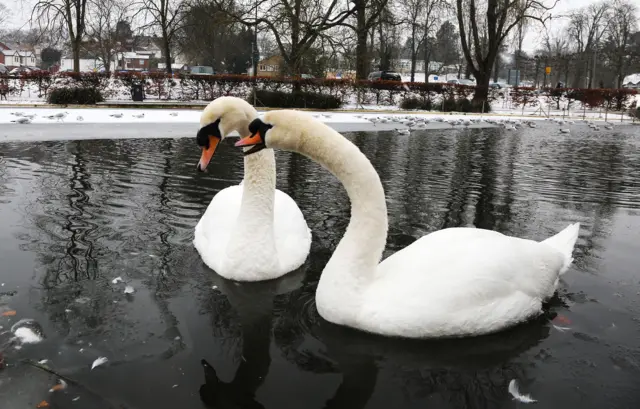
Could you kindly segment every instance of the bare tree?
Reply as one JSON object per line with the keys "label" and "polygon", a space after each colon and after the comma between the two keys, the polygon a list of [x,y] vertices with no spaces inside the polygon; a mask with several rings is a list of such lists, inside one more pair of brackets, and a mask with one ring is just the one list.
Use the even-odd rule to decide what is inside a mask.
{"label": "bare tree", "polygon": [[38,0],[32,9],[31,18],[32,22],[37,23],[42,32],[51,31],[56,28],[66,30],[72,50],[74,62],[74,71],[79,72],[79,68],[80,51],[86,28],[86,16],[88,0]]}
{"label": "bare tree", "polygon": [[87,34],[94,46],[95,51],[103,62],[104,68],[107,73],[111,71],[111,62],[113,58],[121,49],[124,44],[121,44],[122,36],[117,29],[123,25],[117,23],[130,21],[129,9],[131,5],[122,0],[91,0],[91,6],[92,10],[87,24]]}
{"label": "bare tree", "polygon": [[567,33],[574,44],[575,50],[582,62],[578,67],[574,81],[574,86],[581,86],[578,82],[584,75],[586,67],[590,67],[590,74],[586,86],[590,89],[594,80],[596,60],[597,47],[606,31],[609,15],[609,4],[604,2],[592,4],[584,8],[575,10],[569,14],[569,24],[567,29]]}
{"label": "bare tree", "polygon": [[613,9],[609,21],[607,33],[607,50],[615,77],[616,88],[620,88],[631,62],[631,38],[637,27],[637,23],[638,7],[626,0],[616,0],[613,4]]}
{"label": "bare tree", "polygon": [[[457,14],[462,50],[470,70],[475,77],[477,86],[474,96],[473,102],[476,107],[487,101],[491,72],[501,44],[513,29],[524,19],[532,21],[537,21],[543,24],[548,17],[547,12],[557,4],[548,5],[542,0],[456,0]],[[471,42],[467,37],[467,33],[470,33]],[[487,10],[479,12],[479,7]]]}
{"label": "bare tree", "polygon": [[183,0],[139,0],[136,4],[140,11],[136,15],[142,15],[146,23],[142,28],[143,30],[147,29],[159,31],[162,39],[163,51],[166,67],[166,72],[172,74],[172,46],[177,33],[181,28],[185,17],[185,13],[188,3]]}
{"label": "bare tree", "polygon": [[2,3],[0,3],[0,26],[1,26],[5,25],[5,21],[6,23],[10,16],[10,12],[6,6]]}
{"label": "bare tree", "polygon": [[371,58],[368,48],[368,38],[373,28],[379,21],[382,12],[386,9],[389,0],[353,0],[354,7],[353,11],[355,20],[355,24],[348,22],[344,22],[343,25],[352,29],[356,36],[356,47],[355,51],[356,57],[356,79],[366,79],[368,75],[369,65]]}
{"label": "bare tree", "polygon": [[418,50],[422,47],[425,70],[425,81],[428,81],[430,57],[432,53],[429,41],[430,36],[433,35],[435,30],[440,22],[439,16],[439,12],[443,10],[447,4],[445,0],[400,0],[400,8],[405,16],[406,22],[409,27],[410,36],[411,82],[415,82],[415,73]]}
{"label": "bare tree", "polygon": [[253,28],[259,25],[266,28],[274,38],[289,74],[296,76],[301,74],[302,63],[304,55],[311,49],[315,42],[329,30],[342,24],[353,12],[353,8],[343,7],[344,3],[338,0],[265,0],[247,1],[244,5],[239,4],[234,8],[227,7],[221,2],[227,0],[210,0],[219,4],[221,8],[238,21]]}
{"label": "bare tree", "polygon": [[572,57],[569,46],[569,42],[563,33],[554,33],[546,32],[543,42],[543,49],[540,53],[550,60],[553,65],[557,68],[552,74],[554,80],[563,81],[566,87],[569,83],[570,65],[572,61]]}

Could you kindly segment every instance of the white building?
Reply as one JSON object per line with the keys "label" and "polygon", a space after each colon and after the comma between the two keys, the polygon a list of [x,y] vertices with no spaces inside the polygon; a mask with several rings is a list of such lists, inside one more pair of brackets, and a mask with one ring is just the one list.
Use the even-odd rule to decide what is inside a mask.
{"label": "white building", "polygon": [[36,65],[36,58],[35,54],[31,51],[21,50],[2,50],[4,57],[4,64],[7,68],[12,67],[22,67],[20,66],[35,67]]}
{"label": "white building", "polygon": [[[79,72],[99,71],[105,67],[100,59],[79,59]],[[60,64],[60,71],[73,70],[74,66],[74,62],[73,58],[62,58]]]}

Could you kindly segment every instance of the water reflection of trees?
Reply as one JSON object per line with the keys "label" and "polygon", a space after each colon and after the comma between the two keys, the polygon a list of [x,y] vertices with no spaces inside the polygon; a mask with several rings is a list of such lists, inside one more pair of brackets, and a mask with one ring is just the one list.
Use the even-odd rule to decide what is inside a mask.
{"label": "water reflection of trees", "polygon": [[[157,141],[77,141],[48,143],[12,153],[26,160],[36,160],[40,169],[30,175],[35,187],[25,198],[27,207],[22,249],[34,253],[38,262],[36,266],[43,289],[42,307],[63,336],[86,333],[86,329],[111,328],[132,324],[123,316],[121,304],[117,304],[122,288],[111,286],[109,280],[120,274],[126,279],[139,279],[149,291],[150,297],[156,304],[169,341],[179,338],[177,320],[170,311],[168,302],[180,289],[186,280],[181,269],[175,266],[174,261],[182,256],[182,242],[190,247],[194,216],[201,214],[208,203],[203,197],[202,188],[195,189],[189,177],[186,184],[181,176],[194,169],[189,162],[195,151],[172,140]],[[74,310],[73,318],[66,312],[70,307]]]}

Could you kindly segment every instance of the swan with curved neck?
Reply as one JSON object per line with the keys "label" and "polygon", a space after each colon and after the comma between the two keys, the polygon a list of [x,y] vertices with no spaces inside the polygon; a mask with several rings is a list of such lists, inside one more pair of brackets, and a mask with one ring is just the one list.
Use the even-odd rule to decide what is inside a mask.
{"label": "swan with curved neck", "polygon": [[251,136],[241,139],[235,146],[253,147],[249,157],[266,148],[281,149],[300,153],[317,162],[334,174],[343,184],[351,202],[351,219],[344,235],[322,273],[316,292],[316,303],[319,314],[330,322],[384,335],[414,338],[474,336],[499,331],[540,314],[543,301],[554,295],[559,277],[571,266],[573,249],[579,233],[579,222],[571,225],[556,235],[541,242],[507,236],[494,231],[472,228],[449,228],[431,233],[380,262],[385,245],[388,225],[385,195],[379,176],[365,155],[351,142],[329,127],[304,112],[283,110],[269,112],[249,125]]}
{"label": "swan with curved neck", "polygon": [[[244,157],[244,183],[223,189],[215,195],[195,229],[194,244],[206,265],[225,278],[238,281],[259,281],[277,278],[300,267],[305,262],[310,249],[311,235],[303,215],[294,200],[284,192],[276,189],[275,155],[273,149],[265,149]],[[197,170],[205,171],[221,140],[234,131],[242,135],[248,135],[248,124],[258,116],[257,111],[244,100],[233,97],[220,97],[210,103],[202,113],[197,138],[198,145],[203,149]],[[255,244],[260,244],[262,250],[248,254],[246,249]]]}

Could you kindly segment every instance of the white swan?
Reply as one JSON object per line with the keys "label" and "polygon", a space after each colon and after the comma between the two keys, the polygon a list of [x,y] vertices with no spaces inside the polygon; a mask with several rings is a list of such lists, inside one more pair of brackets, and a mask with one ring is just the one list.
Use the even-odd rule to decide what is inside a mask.
{"label": "white swan", "polygon": [[[300,267],[305,261],[310,250],[311,234],[303,215],[295,202],[290,196],[276,188],[275,152],[269,148],[244,158],[244,180],[241,184],[223,189],[215,195],[195,229],[194,244],[205,264],[225,278],[238,281],[259,281],[277,278]],[[248,135],[248,124],[259,115],[257,111],[244,100],[232,97],[221,97],[211,102],[202,113],[197,140],[202,149],[202,156],[197,168],[203,172],[209,163],[219,142],[234,130],[243,135]],[[248,248],[260,244],[260,252],[247,252]]]}
{"label": "white swan", "polygon": [[[541,311],[543,301],[553,295],[560,275],[566,271],[572,261],[572,252],[579,233],[579,223],[575,223],[556,235],[542,242],[511,237],[492,231],[473,228],[448,228],[427,235],[379,263],[385,246],[388,225],[384,191],[378,175],[369,161],[357,147],[341,135],[302,111],[271,111],[249,125],[252,136],[241,139],[235,146],[262,148],[275,148],[298,152],[321,164],[342,182],[351,201],[351,218],[345,234],[322,273],[316,293],[316,305],[321,316],[331,322],[382,335],[415,338],[479,335],[498,331],[538,315]],[[258,245],[251,248],[260,250]]]}

